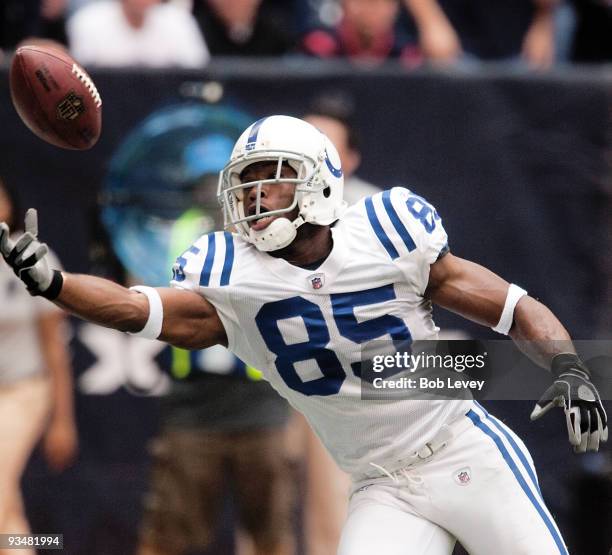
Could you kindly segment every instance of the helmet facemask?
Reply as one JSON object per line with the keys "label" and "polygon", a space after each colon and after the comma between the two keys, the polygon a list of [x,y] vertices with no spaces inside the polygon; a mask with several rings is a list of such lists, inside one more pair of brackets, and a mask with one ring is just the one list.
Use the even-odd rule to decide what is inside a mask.
{"label": "helmet facemask", "polygon": [[[287,116],[270,116],[257,121],[245,130],[237,142],[229,162],[220,174],[217,195],[223,209],[225,229],[237,232],[246,240],[262,251],[274,251],[289,245],[296,237],[298,228],[305,223],[323,226],[329,225],[337,219],[346,206],[342,199],[343,177],[338,154],[334,146],[324,134],[306,122]],[[269,210],[262,195],[262,187],[269,188],[281,184],[294,184],[294,196],[288,206]],[[243,182],[244,170],[251,165],[264,162],[276,164],[276,170],[273,177]],[[245,197],[246,191],[255,188],[255,210],[250,215],[245,212],[245,204],[253,205]],[[252,222],[268,217],[276,217],[264,228],[259,230],[251,228]],[[295,171],[295,176],[285,177],[281,169],[287,165]]]}
{"label": "helmet facemask", "polygon": [[[300,202],[305,194],[321,190],[325,185],[315,178],[322,160],[316,160],[302,153],[266,151],[259,151],[256,156],[247,156],[230,162],[220,174],[218,196],[223,208],[225,229],[235,230],[265,251],[278,249],[292,241],[298,228],[306,221],[299,215],[293,220],[281,216],[290,214],[300,207]],[[262,211],[262,187],[280,184],[294,184],[295,188],[292,202],[286,207]],[[242,182],[241,176],[247,167],[260,162],[275,162],[276,172],[273,178]],[[245,210],[245,193],[252,188],[256,188],[255,210],[253,214],[247,214]],[[251,230],[250,222],[281,215],[262,231]],[[288,228],[285,232],[281,232],[282,240],[272,241],[270,230],[276,233],[281,225]],[[281,175],[284,164],[290,166],[296,173],[296,177],[286,177]],[[289,224],[294,233],[288,229]]]}

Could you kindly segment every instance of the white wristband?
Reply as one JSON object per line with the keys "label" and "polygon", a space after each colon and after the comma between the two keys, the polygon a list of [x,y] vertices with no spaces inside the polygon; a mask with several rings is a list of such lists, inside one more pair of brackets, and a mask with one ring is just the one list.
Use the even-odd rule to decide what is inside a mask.
{"label": "white wristband", "polygon": [[131,335],[148,339],[157,339],[161,333],[163,321],[163,307],[160,295],[159,294],[156,289],[146,286],[134,286],[129,289],[143,294],[148,298],[149,304],[149,317],[143,329],[138,332],[129,332]]}
{"label": "white wristband", "polygon": [[499,321],[497,325],[493,327],[493,331],[506,335],[508,334],[512,326],[514,319],[514,311],[517,304],[523,296],[527,295],[527,291],[514,284],[510,284],[502,313]]}

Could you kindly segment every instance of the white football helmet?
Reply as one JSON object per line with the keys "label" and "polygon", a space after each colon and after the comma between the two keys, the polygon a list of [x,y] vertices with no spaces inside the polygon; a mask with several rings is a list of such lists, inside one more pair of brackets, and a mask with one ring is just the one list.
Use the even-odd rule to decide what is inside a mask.
{"label": "white football helmet", "polygon": [[[303,120],[287,116],[275,115],[258,120],[246,129],[235,144],[229,162],[220,173],[218,192],[218,197],[223,209],[225,229],[234,229],[248,241],[262,251],[274,251],[289,245],[295,238],[299,227],[306,222],[317,225],[328,225],[337,220],[346,207],[343,197],[343,176],[339,155],[333,144],[322,132]],[[261,193],[263,184],[295,183],[294,201],[287,207],[261,213]],[[248,165],[263,161],[273,161],[278,163],[275,178],[242,183],[240,174]],[[266,217],[287,214],[298,207],[298,216],[292,221],[285,217],[278,217],[264,229],[257,231],[250,228],[249,222]],[[255,214],[245,214],[245,190],[256,187],[257,196]],[[281,177],[282,163],[286,163],[297,172],[295,178]]]}

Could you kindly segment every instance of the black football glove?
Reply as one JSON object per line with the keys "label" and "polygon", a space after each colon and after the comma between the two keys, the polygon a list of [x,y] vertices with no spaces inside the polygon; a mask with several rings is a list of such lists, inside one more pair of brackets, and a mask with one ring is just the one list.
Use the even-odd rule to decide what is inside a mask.
{"label": "black football glove", "polygon": [[37,238],[38,228],[37,213],[35,209],[28,209],[25,218],[25,233],[14,242],[9,236],[10,232],[8,225],[4,222],[0,223],[0,252],[5,261],[11,266],[14,272],[25,284],[31,295],[35,296],[40,295],[52,300],[59,294],[63,281],[61,273],[50,268],[47,259],[48,248],[46,244],[40,243]]}
{"label": "black football glove", "polygon": [[564,408],[570,442],[574,447],[574,452],[581,453],[588,451],[597,451],[601,442],[608,440],[607,416],[598,392],[591,380],[589,371],[576,354],[563,353],[555,356],[552,361],[551,370],[555,380],[536,404],[531,414],[531,420],[535,420],[548,412],[552,408],[558,406]]}

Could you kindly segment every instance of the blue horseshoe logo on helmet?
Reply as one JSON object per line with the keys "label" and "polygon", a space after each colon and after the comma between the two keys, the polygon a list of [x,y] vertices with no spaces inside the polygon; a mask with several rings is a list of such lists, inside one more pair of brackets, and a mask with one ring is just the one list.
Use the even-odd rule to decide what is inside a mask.
{"label": "blue horseshoe logo on helmet", "polygon": [[343,173],[340,165],[338,168],[334,167],[329,158],[329,156],[327,150],[325,152],[326,155],[325,162],[329,170],[332,174],[334,177],[338,178],[342,177]]}

